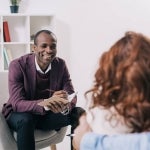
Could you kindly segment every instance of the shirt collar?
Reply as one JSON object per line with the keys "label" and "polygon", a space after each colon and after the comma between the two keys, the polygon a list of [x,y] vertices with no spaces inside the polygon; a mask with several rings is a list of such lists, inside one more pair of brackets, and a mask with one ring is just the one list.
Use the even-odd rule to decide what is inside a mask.
{"label": "shirt collar", "polygon": [[51,62],[49,65],[46,71],[44,72],[43,72],[37,62],[36,57],[35,58],[35,62],[36,70],[41,73],[44,74],[46,74],[50,69],[51,71]]}

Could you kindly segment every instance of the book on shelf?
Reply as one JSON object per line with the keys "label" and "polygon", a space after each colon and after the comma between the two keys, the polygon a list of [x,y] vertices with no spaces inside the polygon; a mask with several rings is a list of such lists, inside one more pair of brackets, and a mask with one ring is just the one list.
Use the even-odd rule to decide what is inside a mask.
{"label": "book on shelf", "polygon": [[3,50],[4,58],[5,58],[8,65],[9,65],[9,64],[13,59],[13,58],[12,54],[11,49],[4,47]]}
{"label": "book on shelf", "polygon": [[11,49],[7,48],[5,48],[5,50],[7,54],[9,61],[10,63],[13,59],[13,58],[12,54]]}
{"label": "book on shelf", "polygon": [[4,70],[8,70],[8,66],[5,56],[4,57]]}
{"label": "book on shelf", "polygon": [[3,30],[4,42],[11,42],[10,34],[9,29],[8,22],[7,21],[3,21]]}
{"label": "book on shelf", "polygon": [[3,50],[4,62],[4,69],[7,70],[10,62],[5,48]]}

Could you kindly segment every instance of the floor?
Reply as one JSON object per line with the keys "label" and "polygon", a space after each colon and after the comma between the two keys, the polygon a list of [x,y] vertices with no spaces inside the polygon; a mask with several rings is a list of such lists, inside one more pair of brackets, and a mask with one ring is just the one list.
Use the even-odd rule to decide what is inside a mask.
{"label": "floor", "polygon": [[[70,141],[70,137],[66,136],[65,136],[64,140],[62,140],[64,141],[58,144],[57,145],[57,150],[71,150]],[[70,128],[69,126],[66,134],[66,135],[70,133]],[[46,148],[40,150],[50,150],[50,148],[48,147]]]}

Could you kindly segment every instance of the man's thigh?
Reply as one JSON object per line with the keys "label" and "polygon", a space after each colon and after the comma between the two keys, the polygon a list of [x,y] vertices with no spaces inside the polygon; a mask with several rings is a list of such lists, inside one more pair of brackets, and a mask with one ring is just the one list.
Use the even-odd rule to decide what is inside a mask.
{"label": "man's thigh", "polygon": [[62,127],[66,126],[70,124],[70,119],[68,115],[64,115],[60,113],[54,113],[50,111],[48,111],[46,115],[42,116],[41,115],[36,126],[37,129],[48,130],[58,129]]}
{"label": "man's thigh", "polygon": [[8,119],[7,122],[11,129],[15,130],[13,131],[17,131],[17,130],[21,124],[25,123],[26,122],[30,122],[30,123],[33,127],[36,123],[36,120],[34,116],[35,115],[33,115],[30,113],[25,113],[17,112],[13,112]]}

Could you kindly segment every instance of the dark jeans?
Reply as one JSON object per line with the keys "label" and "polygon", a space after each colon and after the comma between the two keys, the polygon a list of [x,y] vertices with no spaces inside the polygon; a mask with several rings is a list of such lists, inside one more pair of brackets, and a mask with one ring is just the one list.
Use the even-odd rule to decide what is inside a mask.
{"label": "dark jeans", "polygon": [[18,150],[35,150],[35,144],[34,133],[34,129],[49,130],[58,129],[62,127],[66,126],[70,124],[70,119],[69,115],[62,115],[61,113],[55,114],[50,111],[45,115],[43,116],[39,115],[35,115],[30,113],[20,113],[16,112],[12,113],[7,122],[8,122],[9,127],[13,130],[17,132],[17,142]]}

